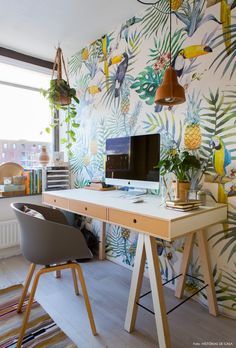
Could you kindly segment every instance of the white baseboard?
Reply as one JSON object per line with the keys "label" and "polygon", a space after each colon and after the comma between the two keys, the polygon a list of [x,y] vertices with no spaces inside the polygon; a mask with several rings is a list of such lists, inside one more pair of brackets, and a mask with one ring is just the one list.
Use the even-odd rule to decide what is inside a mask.
{"label": "white baseboard", "polygon": [[12,247],[4,249],[0,249],[0,259],[8,258],[9,257],[16,256],[21,254],[21,251],[20,246],[15,246],[13,247]]}

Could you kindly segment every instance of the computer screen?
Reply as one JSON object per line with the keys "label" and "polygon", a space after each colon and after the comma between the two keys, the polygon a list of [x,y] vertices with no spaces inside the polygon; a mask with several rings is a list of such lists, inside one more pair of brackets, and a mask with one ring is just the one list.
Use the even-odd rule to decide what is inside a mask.
{"label": "computer screen", "polygon": [[158,188],[159,184],[159,170],[155,168],[160,158],[160,134],[153,134],[149,135],[144,135],[106,139],[106,183],[115,185],[145,188]]}

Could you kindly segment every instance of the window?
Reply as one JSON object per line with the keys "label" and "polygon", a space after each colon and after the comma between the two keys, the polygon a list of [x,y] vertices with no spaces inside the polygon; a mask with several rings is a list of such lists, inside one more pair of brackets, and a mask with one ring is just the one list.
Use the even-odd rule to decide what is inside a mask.
{"label": "window", "polygon": [[51,76],[51,70],[38,67],[29,68],[29,64],[22,66],[22,62],[19,66],[0,61],[0,93],[1,97],[0,114],[0,163],[10,161],[16,162],[26,167],[32,167],[36,165],[39,153],[42,145],[46,145],[49,152],[51,148],[52,136],[45,132],[45,128],[51,123],[51,112],[47,101],[40,92],[41,88],[48,88]]}

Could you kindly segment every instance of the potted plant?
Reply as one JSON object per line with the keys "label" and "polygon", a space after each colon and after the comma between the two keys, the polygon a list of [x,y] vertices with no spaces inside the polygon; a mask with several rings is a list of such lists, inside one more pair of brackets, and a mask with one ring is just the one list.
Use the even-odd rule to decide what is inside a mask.
{"label": "potted plant", "polygon": [[[52,129],[59,125],[60,126],[66,124],[67,128],[66,133],[67,137],[61,139],[61,143],[65,145],[69,155],[71,154],[71,148],[73,144],[76,140],[76,136],[75,129],[80,126],[75,120],[77,113],[76,108],[76,104],[79,104],[79,100],[76,96],[76,90],[70,87],[68,76],[63,55],[62,51],[60,47],[58,47],[57,50],[53,68],[52,77],[49,89],[45,90],[41,90],[43,96],[47,98],[49,102],[50,107],[52,114],[53,122],[44,130],[49,133],[50,133]],[[62,78],[62,67],[64,68],[64,72],[66,77],[66,80]],[[63,117],[62,121],[56,111],[58,110],[62,110],[60,117]],[[55,72],[57,72],[56,76],[54,79]]]}
{"label": "potted plant", "polygon": [[57,106],[58,109],[62,106],[67,106],[71,104],[72,97],[76,103],[80,103],[77,97],[76,96],[76,91],[74,88],[70,88],[70,87],[67,81],[61,78],[62,79],[52,79],[50,82],[50,88],[47,90],[43,90],[43,95],[49,100],[50,104],[50,106]]}
{"label": "potted plant", "polygon": [[191,179],[195,172],[201,168],[201,160],[194,155],[185,150],[181,151],[180,149],[174,149],[167,151],[159,162],[156,168],[160,168],[160,174],[164,176],[165,174],[169,173],[173,173],[177,180],[173,182],[173,186],[175,194],[175,199],[178,199],[182,201],[186,201],[186,193],[189,192]]}

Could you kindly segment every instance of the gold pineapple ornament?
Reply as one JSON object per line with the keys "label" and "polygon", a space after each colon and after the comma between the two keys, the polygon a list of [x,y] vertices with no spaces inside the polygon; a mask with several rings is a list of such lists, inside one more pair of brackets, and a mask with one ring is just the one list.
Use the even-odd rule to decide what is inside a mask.
{"label": "gold pineapple ornament", "polygon": [[89,57],[89,52],[87,47],[83,49],[81,53],[82,59],[84,61],[86,61]]}
{"label": "gold pineapple ornament", "polygon": [[198,95],[197,97],[194,93],[192,96],[193,97],[189,97],[189,102],[188,104],[186,116],[184,122],[186,126],[185,128],[184,137],[184,144],[186,149],[191,150],[195,150],[199,148],[201,146],[202,138],[200,122],[201,102]]}
{"label": "gold pineapple ornament", "polygon": [[171,10],[173,11],[177,11],[181,6],[183,2],[183,0],[171,0]]}
{"label": "gold pineapple ornament", "polygon": [[184,142],[186,148],[190,150],[194,150],[199,148],[201,145],[202,138],[201,133],[201,129],[199,124],[189,124],[191,125],[187,125],[185,129]]}

